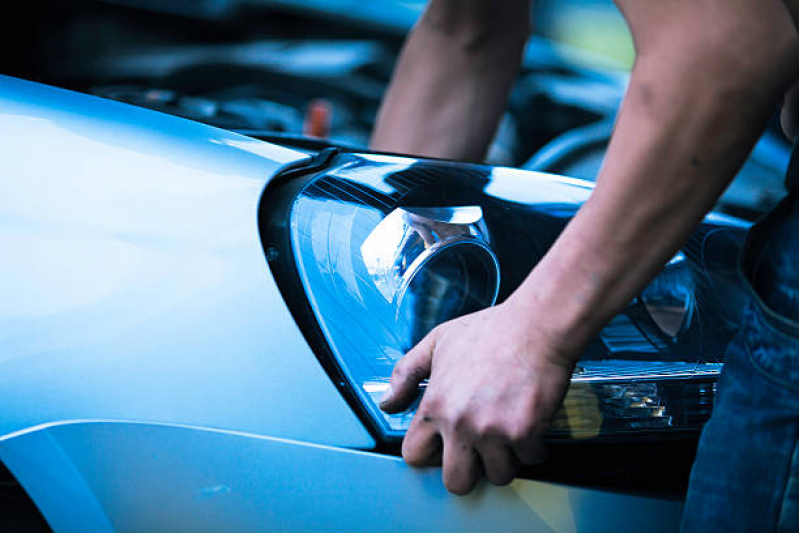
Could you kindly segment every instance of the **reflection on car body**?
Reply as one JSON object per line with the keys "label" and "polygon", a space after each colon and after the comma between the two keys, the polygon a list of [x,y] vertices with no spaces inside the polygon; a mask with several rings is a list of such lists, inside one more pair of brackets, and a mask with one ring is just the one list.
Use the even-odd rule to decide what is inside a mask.
{"label": "reflection on car body", "polygon": [[[735,330],[741,301],[733,263],[749,223],[720,213],[711,213],[674,260],[595,338],[574,372],[572,387],[549,432],[549,463],[527,470],[508,488],[485,486],[464,500],[447,495],[436,471],[412,471],[401,462],[398,445],[414,411],[388,416],[375,407],[395,361],[437,323],[505,299],[541,257],[589,194],[624,83],[623,76],[586,69],[547,41],[533,40],[491,161],[527,169],[414,159],[363,149],[389,71],[397,36],[299,40],[286,35],[241,43],[174,42],[123,48],[113,40],[101,55],[73,53],[54,69],[35,73],[48,82],[101,96],[89,96],[7,77],[0,78],[0,110],[6,178],[0,185],[0,239],[4,252],[0,322],[0,459],[10,492],[0,492],[0,504],[26,497],[55,531],[230,530],[517,530],[532,531],[674,530],[699,429],[712,408],[724,345]],[[749,217],[768,206],[770,194],[748,194],[759,183],[771,183],[787,163],[787,148],[767,132],[720,210]],[[331,140],[300,136],[306,103],[320,97],[332,102]],[[127,11],[123,28],[172,35]],[[319,62],[334,47],[339,54]]]}

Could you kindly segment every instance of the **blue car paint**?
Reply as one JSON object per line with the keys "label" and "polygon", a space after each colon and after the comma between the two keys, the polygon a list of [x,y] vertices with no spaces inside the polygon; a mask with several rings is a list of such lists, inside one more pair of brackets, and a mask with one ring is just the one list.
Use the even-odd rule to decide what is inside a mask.
{"label": "blue car paint", "polygon": [[72,419],[117,419],[190,424],[350,447],[371,448],[375,443],[325,374],[292,319],[268,270],[259,238],[256,215],[259,197],[269,178],[284,165],[307,158],[304,154],[175,117],[3,76],[0,80],[0,158],[4,170],[0,186],[0,426],[0,436],[40,424]]}
{"label": "blue car paint", "polygon": [[[23,481],[34,500],[50,503],[46,517],[57,532],[224,531],[370,532],[437,531],[450,532],[521,531],[529,532],[676,531],[682,504],[678,502],[569,487],[528,480],[517,480],[505,488],[483,484],[466,498],[448,495],[440,480],[440,469],[412,470],[397,457],[232,432],[186,427],[97,421],[52,425],[19,435],[12,441],[0,442],[0,452],[12,459],[12,468],[20,462],[31,476]],[[81,483],[69,483],[73,479],[59,479],[48,473],[73,470]]]}
{"label": "blue car paint", "polygon": [[403,531],[429,529],[445,531],[603,531],[637,529],[668,532],[677,528],[682,503],[522,480],[501,488],[485,485],[467,498],[454,498],[444,490],[438,469],[419,471],[407,467],[400,458],[362,451],[375,444],[324,373],[292,319],[266,266],[256,225],[256,208],[265,183],[284,165],[303,160],[303,154],[202,125],[113,102],[4,77],[0,79],[0,126],[5,135],[0,154],[4,170],[0,193],[0,460],[11,469],[55,531]]}

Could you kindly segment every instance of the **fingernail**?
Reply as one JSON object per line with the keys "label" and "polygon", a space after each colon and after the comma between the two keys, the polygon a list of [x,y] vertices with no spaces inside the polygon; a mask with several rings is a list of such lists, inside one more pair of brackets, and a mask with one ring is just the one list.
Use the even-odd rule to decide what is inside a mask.
{"label": "fingernail", "polygon": [[382,396],[379,403],[382,405],[388,402],[390,398],[393,394],[393,390],[391,386],[390,384]]}

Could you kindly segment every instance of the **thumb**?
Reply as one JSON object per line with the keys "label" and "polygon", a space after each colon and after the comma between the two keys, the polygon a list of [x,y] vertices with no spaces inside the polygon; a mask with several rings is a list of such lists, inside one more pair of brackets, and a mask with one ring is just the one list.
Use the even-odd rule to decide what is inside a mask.
{"label": "thumb", "polygon": [[421,381],[429,377],[431,368],[432,358],[435,346],[435,332],[431,332],[417,345],[396,363],[390,379],[389,387],[381,400],[379,405],[382,410],[389,413],[395,413],[400,412],[408,408],[418,395],[418,386]]}

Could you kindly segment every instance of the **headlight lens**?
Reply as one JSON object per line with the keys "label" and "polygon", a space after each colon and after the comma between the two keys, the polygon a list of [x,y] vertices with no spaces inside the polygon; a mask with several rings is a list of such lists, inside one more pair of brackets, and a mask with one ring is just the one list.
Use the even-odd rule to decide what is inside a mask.
{"label": "headlight lens", "polygon": [[497,298],[500,274],[498,261],[491,247],[481,208],[477,206],[438,208],[397,208],[379,222],[360,247],[360,256],[374,286],[397,315],[396,327],[409,330],[411,343],[418,342],[428,331],[443,321],[493,305]]}
{"label": "headlight lens", "polygon": [[[436,325],[503,300],[519,285],[590,193],[590,183],[517,170],[381,156],[341,155],[323,172],[292,181],[286,192],[268,191],[264,198],[285,198],[261,208],[265,244],[274,272],[291,270],[296,276],[277,276],[282,289],[294,282],[297,291],[287,299],[304,329],[317,328],[323,340],[322,357],[330,357],[348,389],[384,439],[400,438],[407,428],[416,406],[399,415],[387,415],[376,407],[396,361]],[[718,351],[732,333],[732,328],[711,328],[715,342],[703,344],[698,310],[704,303],[698,296],[704,291],[734,290],[734,284],[713,278],[702,259],[703,233],[725,231],[740,239],[745,228],[732,223],[708,221],[685,250],[675,257],[656,280],[598,335],[578,364],[568,396],[552,423],[551,436],[570,438],[639,435],[643,432],[696,432],[709,415],[720,367]],[[295,295],[301,293],[307,300],[304,319]],[[704,309],[709,314],[729,316],[731,310]]]}

